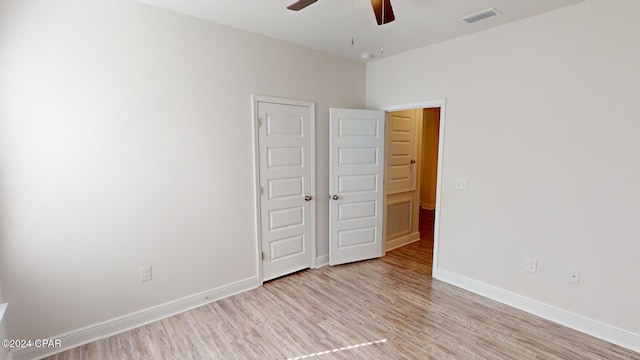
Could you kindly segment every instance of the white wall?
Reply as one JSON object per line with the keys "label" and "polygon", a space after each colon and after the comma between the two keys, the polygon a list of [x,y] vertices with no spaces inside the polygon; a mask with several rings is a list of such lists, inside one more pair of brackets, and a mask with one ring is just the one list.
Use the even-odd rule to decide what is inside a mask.
{"label": "white wall", "polygon": [[[45,338],[257,275],[257,257],[254,231],[251,94],[257,94],[317,101],[317,186],[318,256],[328,253],[328,107],[364,107],[365,98],[365,65],[278,41],[160,10],[129,0],[0,0],[0,257],[5,299],[10,303],[9,324],[11,338]],[[153,266],[153,282],[139,283],[138,267],[149,264]]]}
{"label": "white wall", "polygon": [[[447,99],[440,237],[440,268],[636,334],[640,334],[640,289],[637,285],[640,230],[637,225],[640,212],[640,189],[635,185],[640,179],[640,106],[640,44],[638,40],[640,4],[637,0],[588,0],[580,4],[472,35],[369,63],[367,69],[367,105],[372,108],[437,99]],[[581,270],[580,285],[566,283],[569,267]],[[538,258],[538,273],[534,275],[524,270],[527,257]],[[468,177],[469,188],[466,192],[454,190],[455,177]]]}

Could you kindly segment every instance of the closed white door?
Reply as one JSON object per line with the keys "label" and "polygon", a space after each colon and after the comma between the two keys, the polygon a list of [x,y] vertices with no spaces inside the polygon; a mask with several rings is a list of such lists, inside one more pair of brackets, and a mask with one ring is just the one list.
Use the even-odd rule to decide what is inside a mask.
{"label": "closed white door", "polygon": [[330,109],[330,264],[333,265],[379,257],[384,254],[383,225],[383,199],[385,111],[343,109]]}
{"label": "closed white door", "polygon": [[260,240],[262,251],[262,280],[265,281],[303,269],[312,267],[312,246],[316,246],[312,240],[315,218],[314,207],[313,170],[312,107],[262,101],[257,101],[259,176],[260,195],[259,204]]}

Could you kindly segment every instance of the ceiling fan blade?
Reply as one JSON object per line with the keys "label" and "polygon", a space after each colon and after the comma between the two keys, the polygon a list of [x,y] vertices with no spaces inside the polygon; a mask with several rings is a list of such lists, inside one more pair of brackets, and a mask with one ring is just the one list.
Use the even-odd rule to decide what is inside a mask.
{"label": "ceiling fan blade", "polygon": [[287,9],[295,11],[297,11],[301,10],[314,3],[318,1],[316,0],[300,0],[288,6]]}
{"label": "ceiling fan blade", "polygon": [[391,4],[390,0],[371,0],[372,5],[378,25],[386,24],[395,20],[395,18]]}

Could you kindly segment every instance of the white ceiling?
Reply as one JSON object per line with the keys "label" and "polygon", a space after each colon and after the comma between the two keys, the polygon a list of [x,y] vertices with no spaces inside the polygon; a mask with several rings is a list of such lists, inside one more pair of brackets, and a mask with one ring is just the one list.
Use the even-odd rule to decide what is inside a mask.
{"label": "white ceiling", "polygon": [[[361,60],[361,53],[368,52],[374,55],[374,60],[500,25],[584,1],[580,0],[391,0],[396,20],[383,26],[378,26],[369,0],[321,0],[298,12],[290,11],[285,8],[297,0],[138,0],[140,2],[286,41],[353,59]],[[459,19],[494,7],[502,14],[470,25]]]}

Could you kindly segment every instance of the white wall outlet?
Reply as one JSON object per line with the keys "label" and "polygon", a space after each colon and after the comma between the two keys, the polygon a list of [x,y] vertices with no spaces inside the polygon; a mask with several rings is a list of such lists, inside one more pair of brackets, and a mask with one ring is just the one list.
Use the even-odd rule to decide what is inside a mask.
{"label": "white wall outlet", "polygon": [[537,260],[533,258],[527,258],[526,263],[526,269],[528,272],[535,273],[537,272]]}
{"label": "white wall outlet", "polygon": [[456,178],[455,183],[456,189],[459,190],[467,190],[468,186],[467,178]]}
{"label": "white wall outlet", "polygon": [[140,282],[149,281],[152,279],[152,275],[151,266],[149,265],[145,266],[140,267]]}
{"label": "white wall outlet", "polygon": [[568,282],[570,283],[577,284],[579,283],[580,271],[578,270],[573,269],[569,269],[568,272]]}

